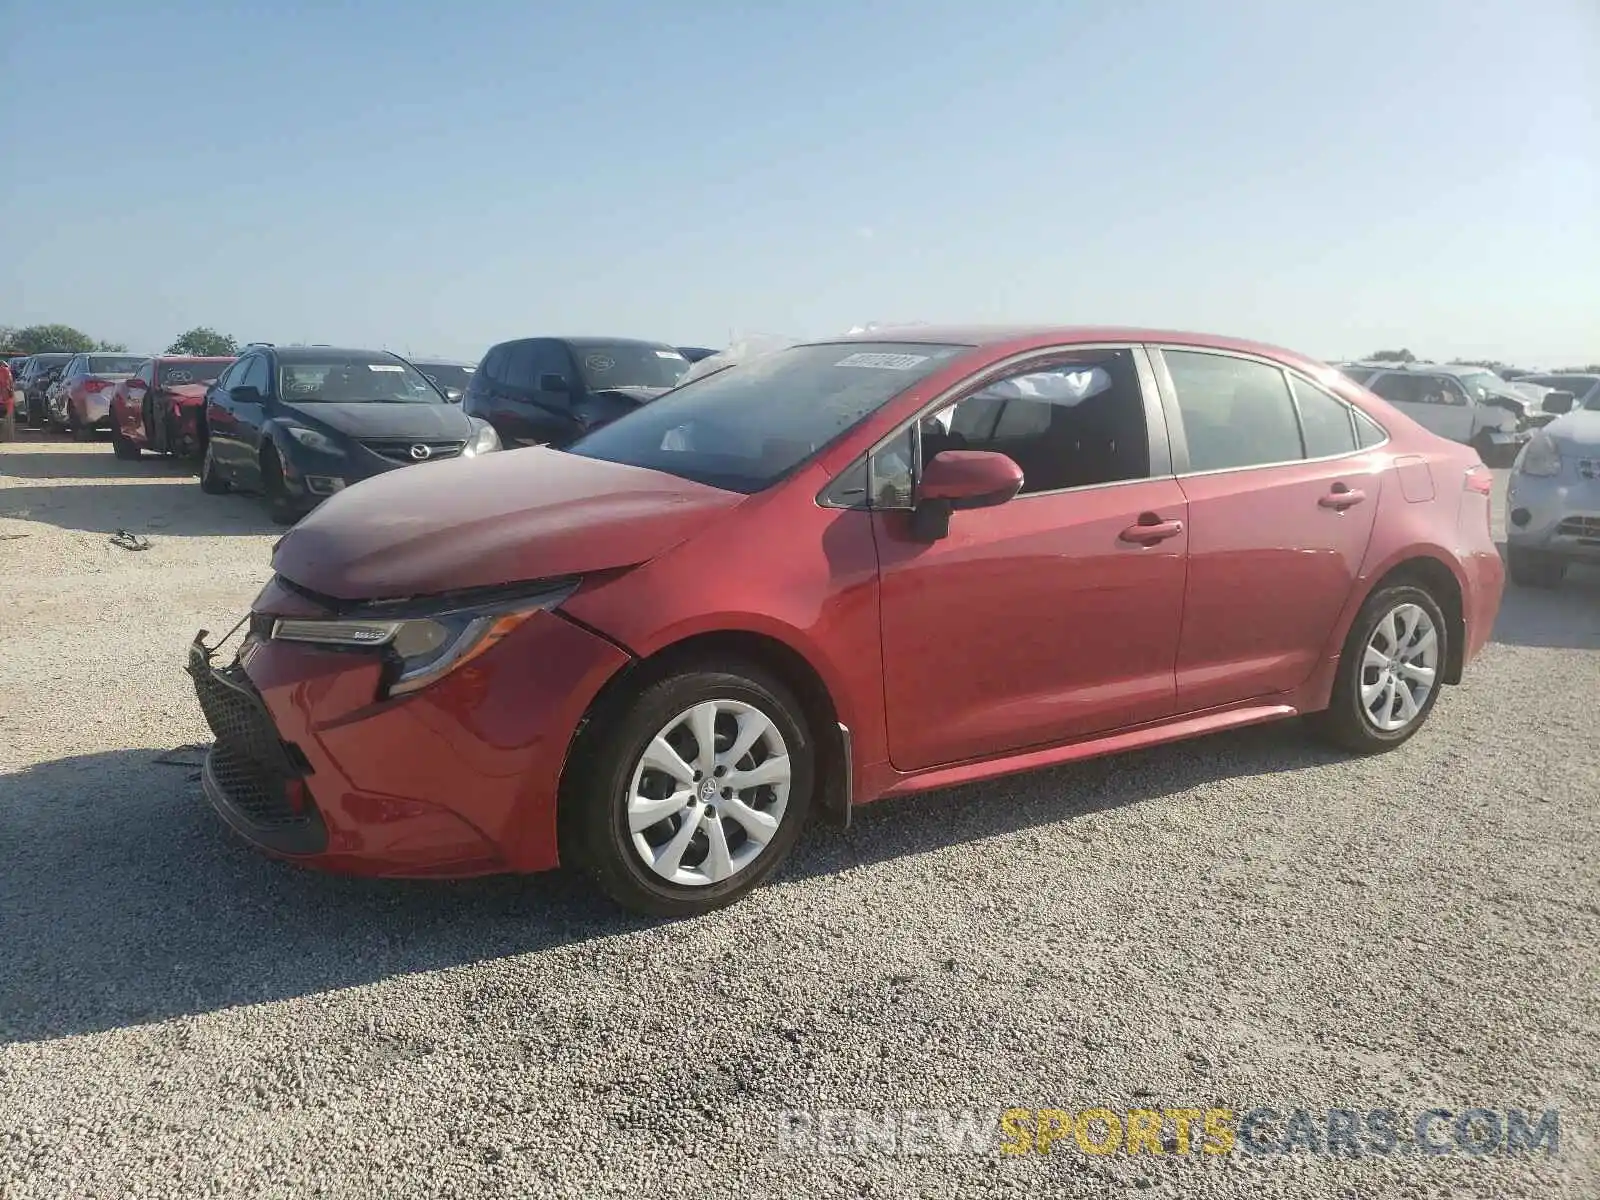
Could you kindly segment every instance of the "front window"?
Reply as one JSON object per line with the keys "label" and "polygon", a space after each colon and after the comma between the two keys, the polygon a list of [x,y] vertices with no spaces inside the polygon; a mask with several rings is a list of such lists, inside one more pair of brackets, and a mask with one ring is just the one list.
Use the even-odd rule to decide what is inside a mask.
{"label": "front window", "polygon": [[586,389],[590,391],[621,387],[671,388],[677,384],[691,364],[673,348],[643,345],[589,343],[571,346]]}
{"label": "front window", "polygon": [[928,377],[968,348],[950,345],[854,342],[796,346],[744,362],[692,382],[579,440],[568,449],[574,454],[656,470],[728,490],[750,494],[771,486],[908,388]]}
{"label": "front window", "polygon": [[278,394],[289,403],[446,403],[444,397],[413,367],[387,355],[335,354],[280,363],[278,371]]}
{"label": "front window", "polygon": [[214,382],[232,361],[228,359],[165,363],[160,364],[160,385],[165,386],[176,386],[186,384],[208,384]]}
{"label": "front window", "polygon": [[142,356],[108,355],[91,355],[87,361],[87,373],[99,375],[133,375],[146,359]]}

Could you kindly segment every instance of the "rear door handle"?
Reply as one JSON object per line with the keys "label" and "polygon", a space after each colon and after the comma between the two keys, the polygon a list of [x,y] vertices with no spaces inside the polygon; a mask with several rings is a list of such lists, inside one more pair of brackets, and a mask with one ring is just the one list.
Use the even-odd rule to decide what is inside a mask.
{"label": "rear door handle", "polygon": [[1350,508],[1366,500],[1365,492],[1360,490],[1353,490],[1341,483],[1333,485],[1329,493],[1320,498],[1318,502],[1320,506],[1340,511]]}
{"label": "rear door handle", "polygon": [[1120,536],[1121,540],[1142,545],[1151,545],[1179,535],[1183,532],[1184,526],[1180,520],[1162,520],[1154,513],[1146,513],[1141,515],[1138,523],[1123,530]]}

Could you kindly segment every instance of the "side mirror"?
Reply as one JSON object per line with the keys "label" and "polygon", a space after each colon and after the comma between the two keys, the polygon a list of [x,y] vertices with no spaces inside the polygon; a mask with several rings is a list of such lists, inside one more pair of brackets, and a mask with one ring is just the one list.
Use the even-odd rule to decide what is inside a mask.
{"label": "side mirror", "polygon": [[1545,395],[1540,406],[1543,412],[1561,415],[1571,412],[1575,401],[1575,394],[1567,391],[1553,390]]}
{"label": "side mirror", "polygon": [[936,454],[923,471],[912,516],[912,531],[920,540],[935,541],[947,535],[950,516],[953,511],[997,506],[1008,502],[1018,494],[1024,479],[1022,469],[1006,455],[988,451],[947,450]]}
{"label": "side mirror", "polygon": [[570,390],[567,381],[561,374],[547,373],[539,375],[538,380],[539,391],[564,393]]}
{"label": "side mirror", "polygon": [[444,389],[444,393],[447,400],[454,403],[460,403],[465,392],[460,388],[451,387]]}
{"label": "side mirror", "polygon": [[231,399],[236,403],[251,403],[258,404],[262,402],[263,398],[259,389],[253,385],[242,385],[231,388],[229,394]]}

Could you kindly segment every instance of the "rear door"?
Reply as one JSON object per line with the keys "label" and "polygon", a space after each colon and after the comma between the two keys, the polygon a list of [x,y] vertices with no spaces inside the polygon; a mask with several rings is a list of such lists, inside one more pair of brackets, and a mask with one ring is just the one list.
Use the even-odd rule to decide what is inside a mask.
{"label": "rear door", "polygon": [[[1146,356],[1134,346],[1062,349],[1031,358],[909,426],[873,457],[868,493],[877,500],[872,523],[880,562],[881,631],[890,758],[896,770],[910,771],[1075,739],[1167,716],[1174,704],[1174,668],[1184,591],[1186,507],[1181,489],[1171,474],[1165,427]],[[911,531],[912,464],[927,461],[946,448],[1005,452],[1024,469],[1023,491],[1006,505],[953,513],[948,535],[929,544]]]}
{"label": "rear door", "polygon": [[1356,581],[1370,540],[1386,461],[1381,451],[1361,451],[1354,409],[1311,381],[1269,360],[1197,348],[1164,345],[1154,356],[1173,433],[1173,458],[1189,508],[1188,575],[1176,669],[1176,710],[1192,712],[1289,691],[1310,678]]}

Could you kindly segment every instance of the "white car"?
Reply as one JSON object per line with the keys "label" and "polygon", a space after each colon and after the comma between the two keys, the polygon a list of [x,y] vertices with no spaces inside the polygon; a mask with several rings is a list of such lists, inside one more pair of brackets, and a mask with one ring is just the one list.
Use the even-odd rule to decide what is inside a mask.
{"label": "white car", "polygon": [[1507,466],[1530,437],[1534,423],[1534,407],[1529,397],[1487,369],[1479,367],[1430,364],[1376,364],[1365,370],[1348,364],[1340,370],[1436,434],[1475,447],[1487,466]]}

